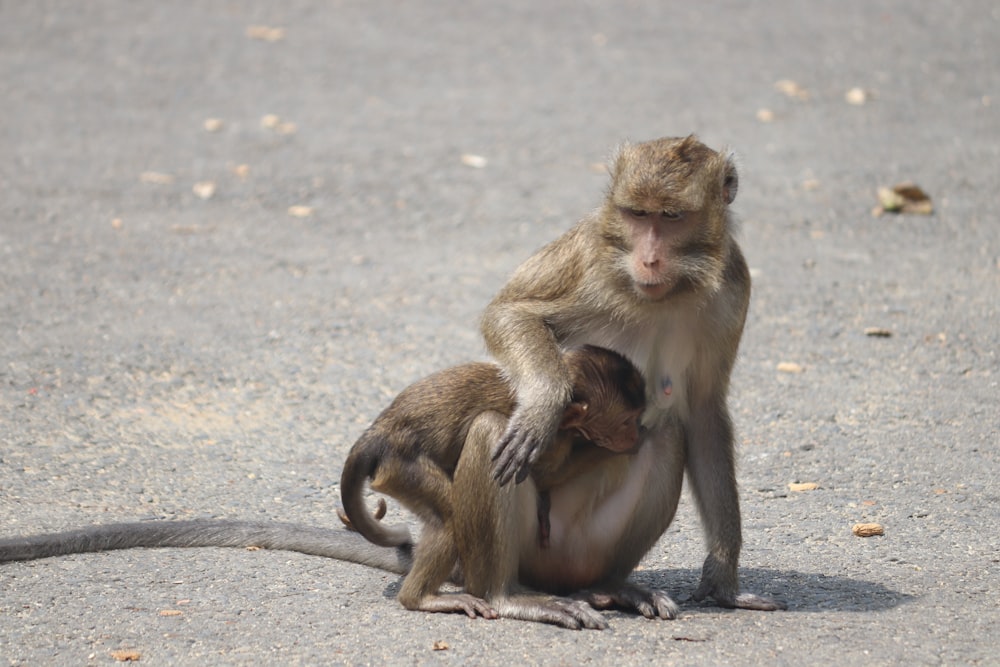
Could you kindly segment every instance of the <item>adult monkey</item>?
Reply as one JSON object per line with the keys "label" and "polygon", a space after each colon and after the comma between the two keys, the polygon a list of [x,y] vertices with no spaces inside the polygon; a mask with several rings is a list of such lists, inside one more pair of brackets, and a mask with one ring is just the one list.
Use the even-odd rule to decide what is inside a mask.
{"label": "adult monkey", "polygon": [[[622,145],[611,167],[611,186],[602,207],[522,264],[486,310],[481,324],[487,347],[507,373],[515,389],[519,405],[493,450],[495,476],[502,486],[516,476],[521,482],[553,436],[571,391],[560,349],[587,343],[615,349],[634,361],[647,380],[647,410],[642,421],[649,432],[624,475],[576,479],[551,493],[552,531],[550,548],[522,565],[522,579],[537,584],[559,570],[565,588],[599,585],[612,595],[671,523],[680,497],[684,470],[688,475],[707,538],[708,553],[694,600],[712,597],[720,606],[762,610],[782,609],[784,605],[767,597],[739,592],[737,568],[742,541],[734,456],[734,437],[726,397],[749,302],[751,276],[733,236],[734,223],[728,209],[737,192],[738,175],[731,155],[711,150],[692,136]],[[595,503],[586,484],[613,488]],[[587,562],[573,558],[583,546],[587,549]],[[577,507],[590,502],[582,523]]]}

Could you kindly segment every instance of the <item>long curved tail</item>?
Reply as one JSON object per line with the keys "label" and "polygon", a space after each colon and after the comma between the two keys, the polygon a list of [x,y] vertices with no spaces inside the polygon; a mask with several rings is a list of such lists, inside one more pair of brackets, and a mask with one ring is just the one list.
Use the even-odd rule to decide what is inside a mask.
{"label": "long curved tail", "polygon": [[0,539],[0,562],[30,560],[72,554],[146,547],[256,547],[264,549],[291,551],[362,564],[399,574],[408,573],[412,562],[411,548],[407,545],[376,546],[367,542],[360,536],[343,529],[326,529],[288,523],[226,520],[188,520],[184,521],[156,521],[97,525],[70,531]]}
{"label": "long curved tail", "polygon": [[368,510],[363,496],[366,480],[372,478],[380,458],[370,450],[374,448],[370,446],[360,446],[364,442],[360,442],[350,452],[345,462],[341,479],[341,500],[347,520],[345,524],[362,535],[373,544],[384,547],[412,547],[414,542],[408,529],[404,526],[385,526]]}

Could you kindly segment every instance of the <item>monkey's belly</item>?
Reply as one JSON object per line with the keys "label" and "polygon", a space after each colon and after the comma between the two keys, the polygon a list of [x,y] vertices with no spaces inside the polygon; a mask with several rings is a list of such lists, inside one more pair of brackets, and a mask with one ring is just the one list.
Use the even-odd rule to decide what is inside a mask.
{"label": "monkey's belly", "polygon": [[558,593],[593,586],[605,580],[609,575],[629,519],[641,501],[648,474],[653,467],[653,449],[648,442],[642,445],[635,455],[615,459],[591,473],[584,474],[551,492],[549,545],[543,549],[538,543],[536,532],[528,558],[521,558],[521,577],[524,582],[540,589]]}

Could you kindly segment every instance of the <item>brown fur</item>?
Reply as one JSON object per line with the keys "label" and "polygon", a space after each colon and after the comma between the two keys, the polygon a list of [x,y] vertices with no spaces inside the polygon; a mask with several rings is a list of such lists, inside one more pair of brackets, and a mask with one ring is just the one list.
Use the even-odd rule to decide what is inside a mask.
{"label": "brown fur", "polygon": [[[455,495],[453,480],[474,424],[484,412],[506,420],[516,407],[513,394],[497,366],[486,363],[470,363],[433,374],[404,389],[354,444],[345,463],[341,483],[344,523],[377,545],[397,547],[413,544],[408,531],[401,527],[386,527],[368,513],[363,498],[364,482],[370,479],[372,489],[395,497],[422,520],[423,529],[414,551],[412,571],[405,577],[398,599],[406,608],[429,611],[459,611],[474,615],[491,616],[495,613],[482,598],[466,595],[440,595],[439,587],[469,560],[458,555],[454,533],[455,516],[479,500]],[[554,446],[536,464],[539,495],[537,511],[539,541],[547,540],[546,492],[555,485],[587,471],[609,457],[634,448],[638,440],[638,419],[644,404],[644,383],[637,369],[620,354],[587,345],[563,354],[574,389],[573,402],[565,408],[562,428],[556,433]],[[493,561],[493,554],[479,550],[475,557]],[[631,430],[622,428],[622,421],[631,418]],[[464,572],[466,585],[475,585]]]}
{"label": "brown fur", "polygon": [[[664,595],[624,585],[626,577],[673,520],[686,469],[703,522],[709,549],[696,597],[713,596],[721,605],[773,610],[782,606],[771,599],[738,592],[737,565],[742,540],[735,478],[733,434],[725,398],[749,302],[750,276],[733,234],[733,222],[728,211],[739,184],[731,156],[711,150],[692,136],[623,145],[612,163],[610,186],[603,206],[522,264],[488,307],[481,323],[485,341],[515,387],[519,405],[493,450],[495,474],[500,483],[525,479],[550,442],[572,392],[569,376],[559,356],[558,347],[592,343],[620,351],[638,365],[646,378],[647,408],[643,421],[649,433],[623,473],[621,460],[599,463],[593,471],[558,485],[551,495],[552,538],[548,549],[522,559],[522,577],[550,590],[599,586],[620,603],[626,598],[648,612],[651,599],[660,601],[654,614],[672,618],[677,607]],[[589,555],[582,561],[575,556],[583,550]],[[609,598],[589,597],[594,604]]]}

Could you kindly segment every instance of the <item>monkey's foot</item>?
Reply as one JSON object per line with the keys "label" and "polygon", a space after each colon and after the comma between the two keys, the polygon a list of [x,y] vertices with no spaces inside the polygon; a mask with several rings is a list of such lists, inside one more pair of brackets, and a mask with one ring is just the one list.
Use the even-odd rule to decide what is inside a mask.
{"label": "monkey's foot", "polygon": [[606,629],[608,625],[604,617],[584,601],[545,595],[520,594],[492,600],[500,617],[521,620],[554,624],[569,629]]}
{"label": "monkey's foot", "polygon": [[498,613],[485,600],[466,593],[455,593],[442,595],[429,595],[424,597],[409,609],[437,613],[464,613],[471,618],[481,617],[488,619],[495,619],[499,617]]}
{"label": "monkey's foot", "polygon": [[703,579],[698,588],[691,596],[693,600],[699,602],[708,597],[712,597],[716,604],[725,608],[735,608],[762,611],[786,610],[788,604],[770,597],[751,593],[743,593],[735,594],[723,592]]}
{"label": "monkey's foot", "polygon": [[596,609],[604,609],[617,608],[638,613],[649,619],[658,618],[668,620],[676,619],[680,612],[678,605],[664,592],[656,589],[647,589],[630,583],[626,583],[616,588],[601,590],[597,589],[583,591],[573,596],[577,599],[583,600]]}

